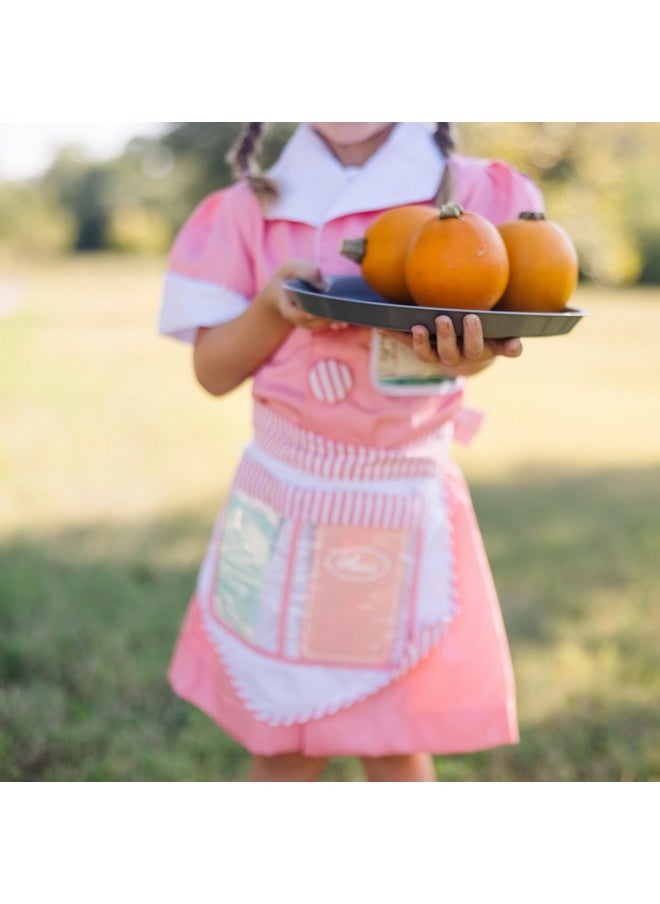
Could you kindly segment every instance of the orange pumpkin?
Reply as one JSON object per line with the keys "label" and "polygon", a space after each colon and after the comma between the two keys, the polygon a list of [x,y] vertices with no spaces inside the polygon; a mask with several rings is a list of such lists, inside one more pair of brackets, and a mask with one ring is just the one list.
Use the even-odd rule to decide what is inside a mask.
{"label": "orange pumpkin", "polygon": [[451,202],[442,206],[434,219],[425,224],[412,242],[407,255],[405,271],[408,288],[415,303],[422,306],[490,310],[500,298],[507,284],[509,265],[504,243],[495,226],[479,214],[464,211],[459,204]]}
{"label": "orange pumpkin", "polygon": [[576,250],[570,238],[561,226],[545,217],[543,213],[522,212],[517,219],[508,220],[497,227],[504,241],[509,259],[510,269],[508,284],[497,308],[512,311],[546,312],[553,313],[563,310],[578,281],[578,258]]}
{"label": "orange pumpkin", "polygon": [[374,219],[366,230],[363,238],[346,240],[342,243],[341,254],[360,264],[362,277],[372,289],[390,301],[403,304],[412,302],[405,280],[405,258],[411,241],[421,227],[438,213],[435,207],[416,205],[406,205],[385,211]]}

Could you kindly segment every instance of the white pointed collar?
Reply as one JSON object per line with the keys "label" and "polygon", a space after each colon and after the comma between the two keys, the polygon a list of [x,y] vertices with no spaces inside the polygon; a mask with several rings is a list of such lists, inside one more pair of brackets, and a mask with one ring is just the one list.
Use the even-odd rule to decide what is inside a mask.
{"label": "white pointed collar", "polygon": [[280,184],[280,195],[266,213],[267,219],[284,219],[318,226],[344,215],[431,200],[436,194],[444,168],[444,159],[433,139],[429,125],[424,123],[397,123],[386,141],[361,168],[348,172],[330,152],[323,141],[307,123],[301,123],[285,147],[280,157],[268,174]]}

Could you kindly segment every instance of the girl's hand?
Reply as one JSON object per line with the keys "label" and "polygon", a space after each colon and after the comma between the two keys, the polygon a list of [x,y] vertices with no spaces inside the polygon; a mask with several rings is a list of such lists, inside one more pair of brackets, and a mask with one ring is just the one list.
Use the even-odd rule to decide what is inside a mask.
{"label": "girl's hand", "polygon": [[322,291],[325,289],[325,282],[318,267],[312,263],[301,261],[289,261],[278,268],[271,279],[264,287],[255,300],[267,305],[274,310],[288,323],[296,327],[310,330],[325,329],[345,329],[349,324],[335,322],[324,318],[317,317],[304,311],[296,295],[284,287],[284,282],[293,278],[300,278]]}
{"label": "girl's hand", "polygon": [[387,335],[409,346],[423,362],[438,364],[446,376],[467,376],[477,373],[491,364],[497,356],[516,358],[522,354],[522,345],[519,338],[495,340],[484,338],[480,319],[477,315],[467,314],[463,321],[463,336],[460,340],[456,335],[451,319],[444,314],[436,319],[436,343],[434,347],[431,343],[429,333],[426,327],[419,325],[413,326],[412,335],[388,330]]}

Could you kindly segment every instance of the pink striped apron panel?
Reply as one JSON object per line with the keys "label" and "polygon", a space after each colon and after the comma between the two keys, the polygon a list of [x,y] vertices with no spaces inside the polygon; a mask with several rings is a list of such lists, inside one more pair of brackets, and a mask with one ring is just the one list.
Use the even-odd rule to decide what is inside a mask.
{"label": "pink striped apron panel", "polygon": [[442,473],[451,434],[444,428],[416,445],[393,451],[343,445],[295,427],[267,410],[256,410],[254,442],[244,451],[229,497],[214,532],[200,576],[198,590],[205,630],[243,702],[255,716],[273,725],[293,724],[335,712],[378,691],[417,662],[443,634],[456,609],[455,574],[451,523],[447,513]]}

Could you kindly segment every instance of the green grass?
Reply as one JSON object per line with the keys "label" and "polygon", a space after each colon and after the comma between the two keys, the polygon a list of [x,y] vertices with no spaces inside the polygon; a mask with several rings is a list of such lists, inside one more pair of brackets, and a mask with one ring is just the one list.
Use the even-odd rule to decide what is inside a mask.
{"label": "green grass", "polygon": [[[247,387],[216,401],[194,386],[188,350],[154,334],[163,262],[89,257],[53,264],[40,270],[0,274],[20,287],[22,305],[0,320],[0,408],[3,413],[3,441],[0,445],[0,781],[245,781],[249,763],[245,752],[192,707],[173,696],[165,679],[168,660],[212,522],[250,426]],[[519,746],[437,760],[438,777],[447,781],[654,781],[660,776],[659,652],[660,446],[657,406],[660,293],[581,290],[578,302],[592,313],[570,336],[528,341],[521,361],[503,362],[471,383],[468,400],[489,410],[490,417],[476,444],[457,453],[468,476],[502,602],[517,677],[521,740]],[[326,781],[362,781],[356,760],[332,761]]]}

